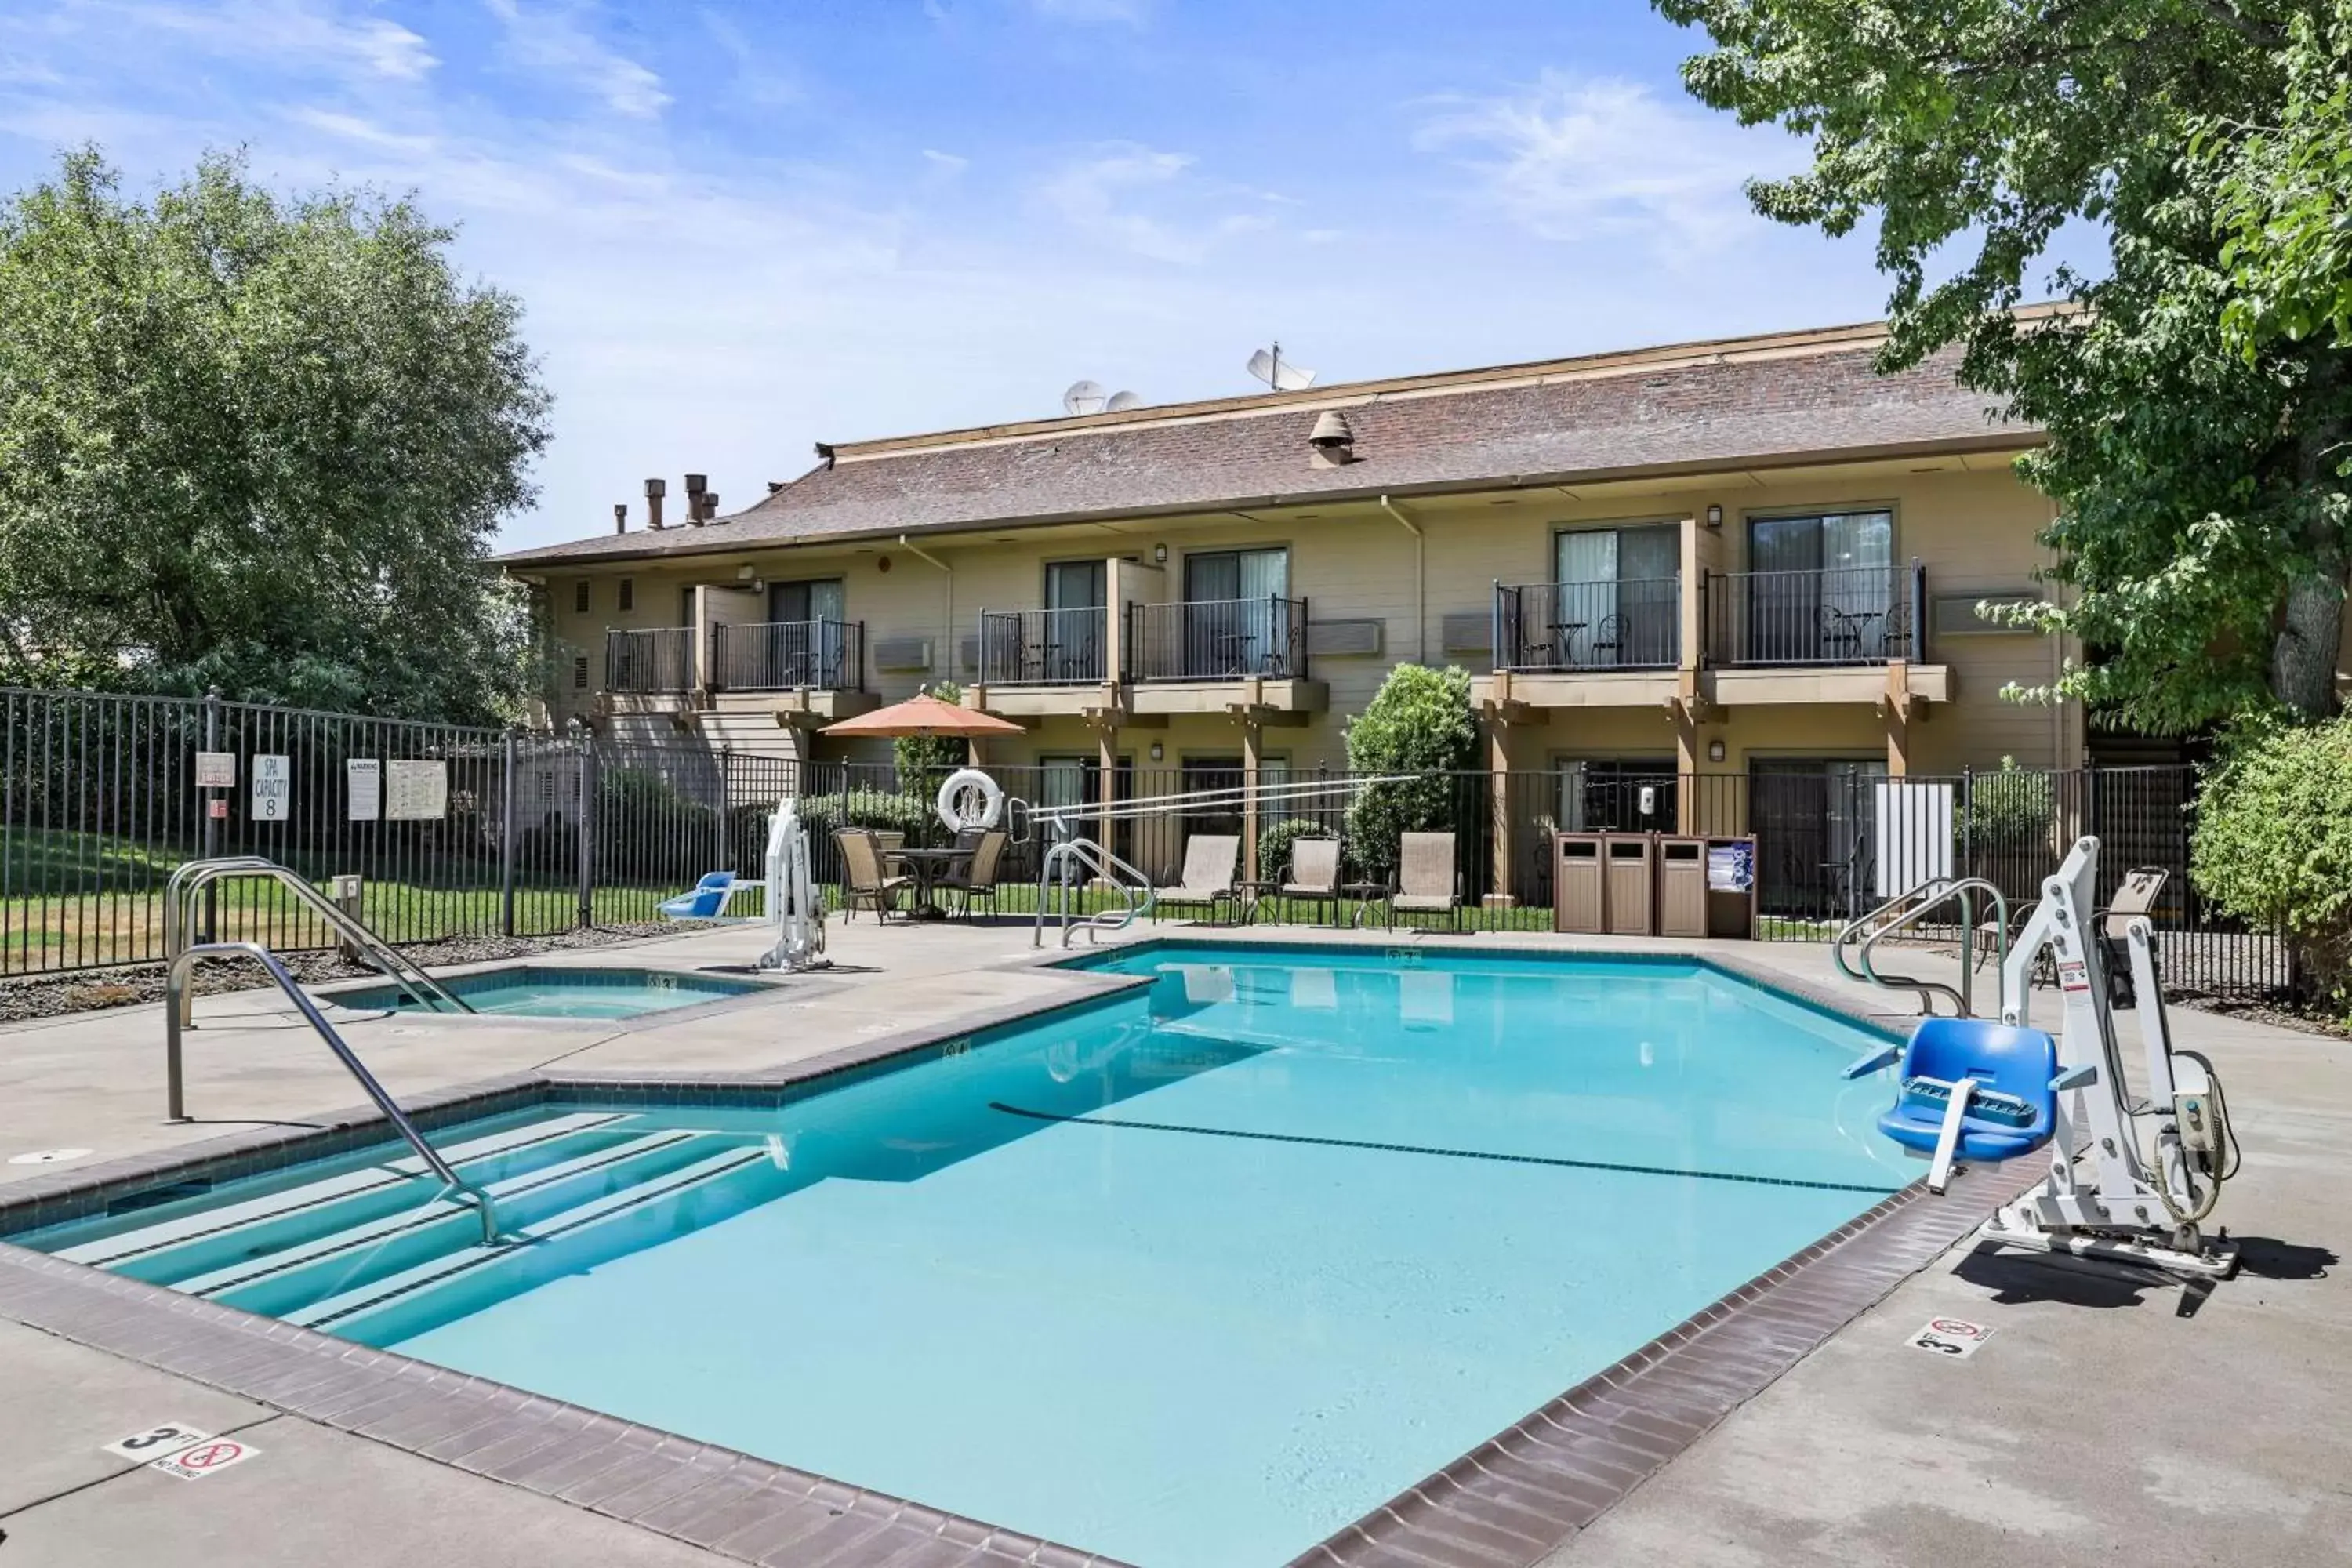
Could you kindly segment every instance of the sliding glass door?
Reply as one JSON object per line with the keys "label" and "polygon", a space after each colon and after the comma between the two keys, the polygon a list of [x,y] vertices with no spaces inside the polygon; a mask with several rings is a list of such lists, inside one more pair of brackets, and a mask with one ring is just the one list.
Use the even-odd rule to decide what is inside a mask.
{"label": "sliding glass door", "polygon": [[1622,528],[1569,530],[1557,534],[1553,606],[1545,625],[1522,628],[1522,638],[1550,642],[1550,664],[1565,668],[1667,666],[1677,662],[1681,527],[1672,523]]}
{"label": "sliding glass door", "polygon": [[1743,663],[1873,663],[1885,658],[1895,596],[1891,513],[1870,512],[1763,518],[1750,520],[1745,638],[1738,656]]}

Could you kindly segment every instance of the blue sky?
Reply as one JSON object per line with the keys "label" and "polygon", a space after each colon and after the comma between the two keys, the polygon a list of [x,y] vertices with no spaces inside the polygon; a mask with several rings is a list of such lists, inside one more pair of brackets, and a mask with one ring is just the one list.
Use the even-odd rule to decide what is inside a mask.
{"label": "blue sky", "polygon": [[1750,216],[1740,181],[1799,165],[1802,150],[1774,131],[1744,131],[1685,97],[1675,67],[1696,44],[1633,0],[716,0],[710,5],[530,0],[7,0],[0,9],[0,187],[38,179],[63,144],[97,141],[139,186],[182,170],[205,148],[247,146],[257,174],[289,187],[342,181],[416,193],[432,215],[461,226],[461,264],[519,294],[557,403],[538,508],[508,521],[508,547],[602,531],[646,475],[707,470],[730,510],[809,466],[811,444],[1056,413],[1062,388],[1083,375],[1158,402],[1248,391],[1244,360],[1266,341],[1334,381],[1875,317],[1885,297],[1864,237],[1832,243]]}

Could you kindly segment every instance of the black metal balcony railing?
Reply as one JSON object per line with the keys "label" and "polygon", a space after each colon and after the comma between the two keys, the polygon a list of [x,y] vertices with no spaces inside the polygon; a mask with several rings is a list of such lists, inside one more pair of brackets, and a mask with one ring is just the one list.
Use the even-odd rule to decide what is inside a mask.
{"label": "black metal balcony railing", "polygon": [[627,693],[666,693],[688,691],[694,684],[694,634],[691,628],[679,627],[631,631],[607,631],[604,684],[609,691]]}
{"label": "black metal balcony railing", "polygon": [[980,677],[984,685],[1099,684],[1108,679],[1108,609],[1099,605],[1013,612],[983,612],[981,617]]}
{"label": "black metal balcony railing", "polygon": [[1925,658],[1925,568],[1916,562],[1912,565],[1707,574],[1704,586],[1707,661],[1713,666],[1878,665],[1898,660],[1919,662]]}
{"label": "black metal balcony railing", "polygon": [[1128,605],[1124,655],[1128,679],[1138,682],[1225,679],[1246,678],[1306,679],[1307,600],[1270,596],[1208,602]]}
{"label": "black metal balcony railing", "polygon": [[863,690],[865,623],[818,618],[793,622],[721,625],[713,629],[711,689],[722,691],[756,691],[797,689]]}
{"label": "black metal balcony railing", "polygon": [[1573,671],[1671,668],[1680,661],[1680,577],[1496,586],[1495,663],[1498,669],[1527,671]]}

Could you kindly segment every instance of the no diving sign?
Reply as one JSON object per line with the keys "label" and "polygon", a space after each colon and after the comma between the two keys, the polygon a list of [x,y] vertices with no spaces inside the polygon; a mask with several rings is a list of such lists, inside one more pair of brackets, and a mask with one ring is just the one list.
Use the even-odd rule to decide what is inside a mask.
{"label": "no diving sign", "polygon": [[1935,1352],[1956,1360],[1966,1359],[1972,1355],[1994,1331],[1991,1327],[1953,1318],[1933,1318],[1907,1342],[1914,1348]]}
{"label": "no diving sign", "polygon": [[146,1463],[147,1467],[183,1479],[199,1479],[257,1455],[258,1449],[238,1439],[215,1437],[177,1423],[163,1423],[103,1447],[105,1451]]}

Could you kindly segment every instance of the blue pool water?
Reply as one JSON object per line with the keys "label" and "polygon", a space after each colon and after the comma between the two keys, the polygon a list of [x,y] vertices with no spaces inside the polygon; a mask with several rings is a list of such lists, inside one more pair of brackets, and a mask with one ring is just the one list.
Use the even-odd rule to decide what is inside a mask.
{"label": "blue pool water", "polygon": [[357,1158],[35,1237],[34,1244],[419,1357],[1156,1568],[1278,1564],[1910,1180],[1871,1128],[1885,1086],[1843,1083],[1837,1069],[1875,1041],[1845,1023],[1698,964],[1185,947],[1131,949],[1098,967],[1157,976],[1150,988],[981,1036],[927,1059],[769,1110],[554,1107],[443,1132],[533,1244],[489,1256],[466,1247],[466,1216],[420,1208],[417,1187]]}
{"label": "blue pool water", "polygon": [[[673,971],[630,968],[576,969],[548,966],[517,966],[441,979],[442,985],[479,1014],[590,1019],[619,1018],[724,999],[765,988],[761,983]],[[389,984],[338,993],[333,999],[343,1007],[362,1010],[436,1011],[405,989]]]}

